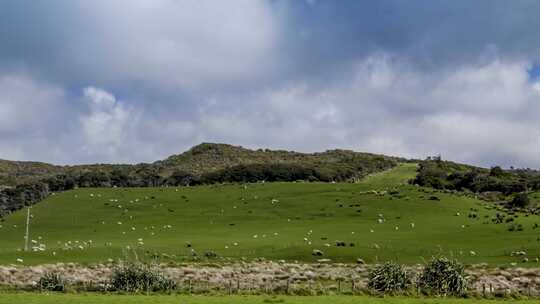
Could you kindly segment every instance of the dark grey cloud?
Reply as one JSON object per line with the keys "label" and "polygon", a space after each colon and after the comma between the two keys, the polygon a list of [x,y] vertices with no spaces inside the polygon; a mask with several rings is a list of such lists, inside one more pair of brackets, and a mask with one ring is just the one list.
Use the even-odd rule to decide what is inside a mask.
{"label": "dark grey cloud", "polygon": [[229,2],[191,0],[117,1],[92,1],[54,0],[45,2],[23,1],[0,1],[0,158],[43,160],[59,163],[152,161],[183,150],[202,141],[218,141],[254,147],[268,147],[312,151],[338,147],[414,157],[440,153],[447,158],[485,165],[495,164],[540,167],[538,125],[540,86],[536,77],[540,53],[540,40],[537,34],[540,5],[537,1],[331,1],[327,0],[293,1],[238,0]]}
{"label": "dark grey cloud", "polygon": [[[428,0],[406,1],[387,0],[377,1],[338,1],[320,0],[311,5],[301,1],[288,1],[278,2],[289,7],[287,15],[289,42],[290,49],[297,51],[297,57],[302,59],[308,67],[327,69],[326,64],[337,64],[382,51],[395,54],[422,68],[438,69],[459,64],[467,64],[490,60],[495,55],[514,59],[539,61],[540,45],[536,30],[540,24],[536,14],[540,8],[540,2],[527,0],[509,1],[500,0],[490,1],[486,0],[474,1],[432,1]],[[493,54],[488,54],[485,50],[490,50]]]}

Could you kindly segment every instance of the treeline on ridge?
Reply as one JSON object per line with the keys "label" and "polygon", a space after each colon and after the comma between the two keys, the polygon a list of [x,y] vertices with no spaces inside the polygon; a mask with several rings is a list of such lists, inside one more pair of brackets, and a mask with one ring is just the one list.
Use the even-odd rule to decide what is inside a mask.
{"label": "treeline on ridge", "polygon": [[501,201],[506,199],[510,196],[515,196],[520,193],[540,190],[540,172],[535,170],[527,169],[516,169],[504,170],[498,166],[488,169],[459,164],[434,158],[421,162],[416,176],[412,183],[422,186],[430,187],[442,190],[453,190],[470,192],[480,194],[482,198],[495,201]]}

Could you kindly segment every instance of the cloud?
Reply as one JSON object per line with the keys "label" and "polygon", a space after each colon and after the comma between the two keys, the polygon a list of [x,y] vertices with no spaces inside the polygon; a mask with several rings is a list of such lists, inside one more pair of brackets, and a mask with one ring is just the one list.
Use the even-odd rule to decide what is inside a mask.
{"label": "cloud", "polygon": [[18,74],[16,75],[6,75],[0,76],[0,133],[15,132],[19,134],[28,132],[31,134],[40,132],[40,126],[46,125],[53,118],[55,113],[61,106],[60,100],[64,98],[64,94],[62,90],[46,84],[40,84],[35,82],[23,75]]}
{"label": "cloud", "polygon": [[[0,25],[9,30],[0,31],[0,40],[10,42],[0,53],[0,61],[27,66],[31,65],[41,73],[53,73],[48,76],[62,82],[79,84],[83,82],[99,85],[130,86],[132,82],[142,82],[161,87],[179,87],[187,89],[201,89],[203,85],[224,86],[236,81],[248,82],[265,76],[272,65],[276,51],[278,25],[272,15],[268,1],[236,0],[230,3],[201,0],[191,0],[173,1],[169,0],[139,1],[121,0],[115,1],[99,0],[90,2],[53,0],[46,5],[34,5],[30,7],[10,1],[0,5],[0,11],[10,11]],[[31,24],[26,23],[27,18],[34,20]],[[16,30],[18,38],[11,36]],[[28,51],[35,47],[39,52]],[[14,27],[23,22],[24,26]]]}
{"label": "cloud", "polygon": [[[184,150],[202,141],[226,142],[255,148],[268,147],[306,151],[318,151],[335,147],[418,158],[441,153],[445,158],[488,166],[498,164],[509,166],[540,166],[540,157],[534,153],[540,146],[540,137],[531,132],[540,128],[537,118],[540,113],[538,82],[532,81],[527,77],[530,64],[523,62],[507,62],[497,59],[487,64],[464,67],[427,75],[415,67],[386,54],[379,53],[354,63],[354,73],[339,82],[330,82],[323,86],[301,81],[262,90],[253,90],[244,94],[214,95],[207,97],[184,117],[166,117],[147,111],[144,105],[117,98],[112,92],[93,86],[82,88],[79,98],[69,99],[67,90],[40,82],[24,76],[3,76],[0,82],[1,118],[0,131],[8,140],[0,146],[4,158],[49,160],[62,163],[85,162],[128,162],[153,161]],[[63,119],[70,128],[60,127],[54,121]],[[182,107],[170,109],[174,114]]]}
{"label": "cloud", "polygon": [[[66,101],[66,94],[63,89],[52,84],[34,80],[28,75],[24,73],[15,73],[13,74],[0,74],[0,158],[11,159],[28,159],[32,157],[36,159],[57,159],[53,156],[58,152],[56,143],[63,129],[71,125],[70,115],[64,115],[70,111],[70,105]],[[42,157],[36,158],[40,153]]]}
{"label": "cloud", "polygon": [[122,103],[118,102],[114,96],[108,92],[94,87],[87,87],[84,91],[85,98],[89,101],[91,112],[81,117],[82,134],[84,135],[82,150],[89,154],[100,154],[108,156],[110,158],[116,158],[120,153],[119,149],[129,141],[130,131],[131,127],[137,124],[140,115],[133,110],[125,107]]}
{"label": "cloud", "polygon": [[[218,107],[204,108],[201,126],[217,140],[231,139],[255,147],[263,147],[267,145],[310,151],[339,147],[419,158],[440,153],[447,158],[488,166],[496,164],[525,166],[526,164],[540,166],[540,158],[532,153],[540,144],[539,137],[529,131],[540,128],[540,124],[536,118],[540,110],[538,84],[529,82],[527,75],[528,64],[517,62],[507,63],[497,60],[485,65],[461,68],[454,71],[427,75],[409,65],[403,65],[384,55],[376,55],[356,63],[354,76],[343,82],[325,87],[310,87],[301,83],[247,97],[233,109]],[[228,100],[217,101],[213,104],[229,104]]]}
{"label": "cloud", "polygon": [[540,167],[538,128],[540,81],[531,71],[540,61],[540,43],[536,30],[540,24],[535,13],[540,7],[536,2],[480,1],[423,2],[402,4],[384,0],[371,3],[352,1],[290,1],[238,0],[225,2],[184,0],[127,1],[92,1],[54,0],[25,6],[19,1],[1,1],[0,7],[0,86],[0,157],[69,163],[153,161],[184,150],[202,141],[216,141],[249,146],[316,151],[336,147],[421,158],[439,152],[446,158],[488,166],[494,164]]}

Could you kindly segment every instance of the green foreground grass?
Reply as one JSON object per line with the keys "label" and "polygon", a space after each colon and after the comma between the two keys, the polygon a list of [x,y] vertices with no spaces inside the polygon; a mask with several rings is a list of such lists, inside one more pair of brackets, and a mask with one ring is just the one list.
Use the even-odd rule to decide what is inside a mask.
{"label": "green foreground grass", "polygon": [[[245,304],[272,303],[295,304],[351,304],[355,303],[378,304],[467,304],[480,303],[484,304],[495,303],[501,303],[501,300],[459,299],[429,299],[397,297],[390,297],[380,298],[360,296],[281,296],[277,297],[261,296],[154,296],[132,295],[110,295],[88,294],[38,294],[26,293],[0,294],[0,304],[61,304],[65,303],[74,304],[106,304],[111,303],[118,304],[144,303],[175,304],[179,303],[190,304]],[[540,303],[540,300],[506,300],[505,303],[527,303],[529,304]]]}
{"label": "green foreground grass", "polygon": [[[163,262],[179,262],[191,259],[193,251],[202,257],[205,251],[212,250],[220,257],[254,259],[262,256],[267,259],[312,262],[322,258],[311,255],[314,249],[322,250],[325,258],[338,262],[355,262],[358,257],[369,263],[391,260],[408,264],[420,263],[434,255],[441,254],[455,257],[466,263],[489,263],[495,265],[510,265],[513,261],[526,266],[536,266],[535,257],[540,256],[540,243],[537,230],[533,230],[533,225],[540,222],[540,216],[520,216],[514,220],[523,225],[524,231],[508,232],[508,224],[493,224],[490,220],[497,211],[485,209],[486,204],[474,199],[441,193],[430,194],[405,182],[415,175],[416,165],[406,164],[392,170],[371,176],[359,183],[263,183],[243,185],[223,185],[171,188],[118,188],[80,189],[57,194],[32,207],[30,238],[35,241],[34,246],[45,244],[44,251],[23,252],[26,209],[6,217],[0,224],[0,264],[13,264],[21,258],[24,264],[67,262],[95,263],[123,257],[135,249],[139,258],[161,255]],[[520,263],[522,258],[511,257],[510,253],[518,250],[526,251],[531,260],[527,263]],[[373,190],[391,190],[396,188],[400,195],[365,193]],[[477,209],[478,219],[468,218],[471,208]],[[346,242],[346,247],[334,247],[336,241]],[[429,200],[434,194],[441,200]]]}

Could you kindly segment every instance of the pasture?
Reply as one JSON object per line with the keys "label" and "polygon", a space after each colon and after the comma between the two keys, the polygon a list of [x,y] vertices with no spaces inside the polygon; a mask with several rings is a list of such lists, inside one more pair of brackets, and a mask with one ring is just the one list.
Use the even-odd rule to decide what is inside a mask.
{"label": "pasture", "polygon": [[[417,264],[437,254],[455,257],[466,263],[487,263],[500,266],[516,263],[522,266],[539,266],[535,259],[540,256],[539,230],[533,228],[540,220],[538,215],[512,214],[512,222],[495,224],[493,220],[498,212],[484,202],[455,194],[434,192],[406,184],[415,175],[415,164],[404,164],[392,170],[371,176],[358,183],[262,183],[169,188],[84,188],[53,195],[31,208],[30,252],[23,252],[25,231],[26,209],[7,216],[0,223],[0,264],[15,264],[26,265],[63,262],[96,263],[136,256],[140,259],[160,258],[162,262],[176,263],[194,259],[220,261],[263,258],[275,260],[314,262],[320,259],[329,259],[333,262],[356,262],[359,258],[368,263],[392,260],[407,264]],[[521,224],[523,231],[509,231],[509,225]],[[524,251],[525,255],[513,256],[516,251]]]}

